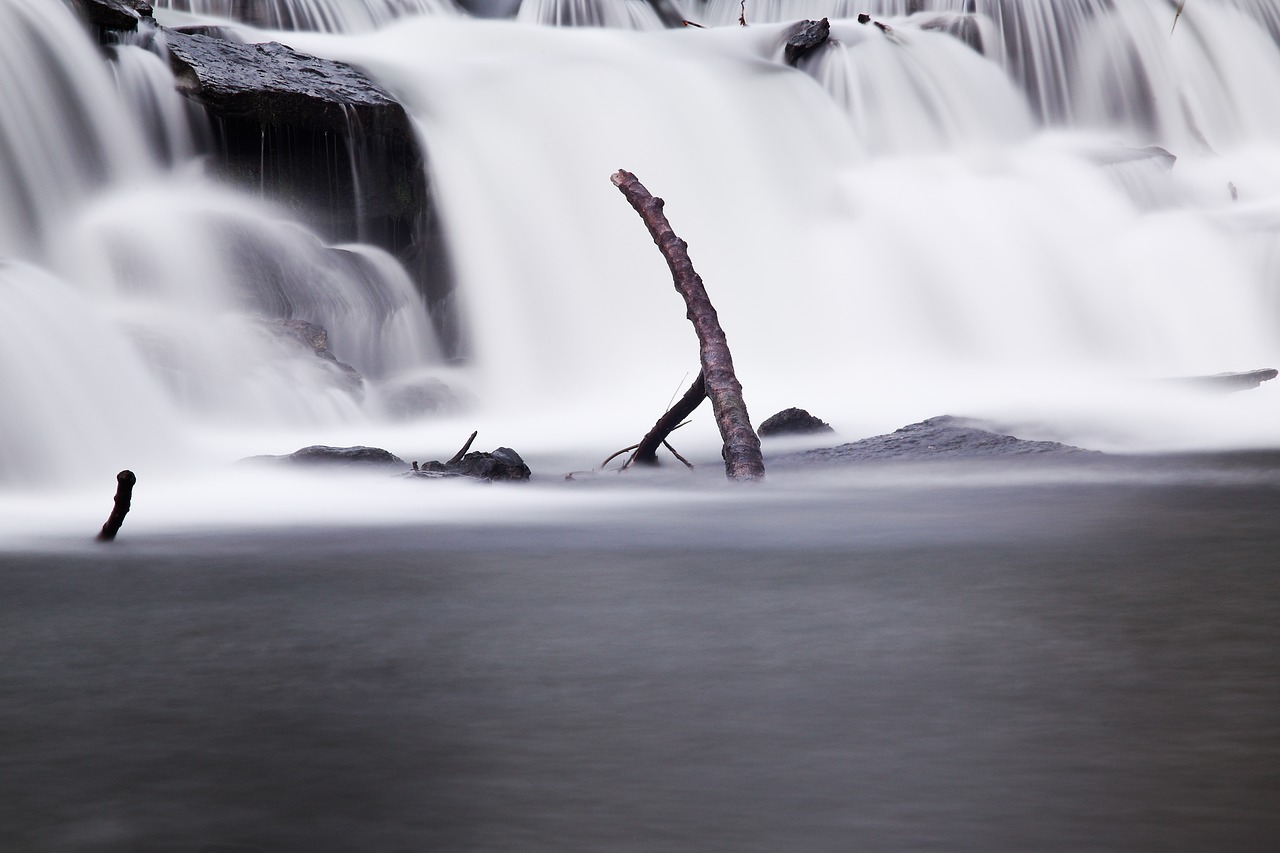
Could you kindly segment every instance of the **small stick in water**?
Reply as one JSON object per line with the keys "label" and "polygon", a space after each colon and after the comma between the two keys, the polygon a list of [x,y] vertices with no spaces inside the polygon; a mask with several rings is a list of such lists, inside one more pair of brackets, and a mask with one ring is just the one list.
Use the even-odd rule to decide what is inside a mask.
{"label": "small stick in water", "polygon": [[459,451],[448,461],[447,465],[454,465],[460,462],[464,457],[474,441],[478,434],[478,430],[473,432]]}
{"label": "small stick in water", "polygon": [[123,470],[117,474],[117,481],[118,485],[114,500],[113,510],[97,537],[97,541],[113,541],[122,525],[131,505],[131,497],[133,488],[136,483],[136,476],[131,470]]}

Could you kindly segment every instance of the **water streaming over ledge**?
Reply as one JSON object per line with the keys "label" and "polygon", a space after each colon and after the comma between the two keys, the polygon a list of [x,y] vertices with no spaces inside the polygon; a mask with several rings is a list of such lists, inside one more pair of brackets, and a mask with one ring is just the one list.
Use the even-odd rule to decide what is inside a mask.
{"label": "water streaming over ledge", "polygon": [[[631,440],[696,368],[696,347],[660,257],[607,176],[625,166],[663,197],[720,311],[756,419],[793,404],[809,407],[853,438],[947,411],[988,416],[1052,437],[1103,447],[1271,445],[1276,403],[1271,389],[1206,402],[1155,378],[1280,365],[1275,243],[1280,224],[1280,53],[1274,39],[1280,3],[1221,0],[1190,4],[1174,32],[1168,2],[907,2],[748,4],[749,27],[737,27],[738,3],[681,3],[679,8],[713,28],[655,31],[651,8],[629,21],[590,17],[605,5],[525,2],[514,21],[473,20],[451,4],[278,4],[295,11],[256,20],[229,6],[203,12],[272,26],[240,34],[359,64],[406,104],[430,152],[431,186],[459,279],[452,310],[465,338],[466,366],[446,365],[422,301],[395,259],[369,246],[328,246],[280,210],[204,177],[189,108],[167,89],[164,64],[142,44],[116,46],[109,64],[60,5],[35,17],[24,3],[0,3],[0,248],[7,323],[43,331],[39,360],[7,352],[4,379],[29,401],[2,419],[0,478],[9,483],[98,477],[143,458],[174,466],[312,444],[404,441],[393,391],[445,381],[465,410],[412,423],[416,445],[452,445],[476,424],[495,442],[551,455],[582,447],[586,462]],[[834,40],[790,69],[780,62],[789,19],[830,15]],[[279,330],[285,320],[324,326],[333,355],[364,375],[363,386]],[[105,370],[135,403],[97,418]],[[685,441],[714,456],[714,429],[697,423]],[[359,7],[360,21],[334,24],[332,9]],[[95,347],[72,346],[73,329],[92,330]],[[885,26],[856,22],[865,10]]]}

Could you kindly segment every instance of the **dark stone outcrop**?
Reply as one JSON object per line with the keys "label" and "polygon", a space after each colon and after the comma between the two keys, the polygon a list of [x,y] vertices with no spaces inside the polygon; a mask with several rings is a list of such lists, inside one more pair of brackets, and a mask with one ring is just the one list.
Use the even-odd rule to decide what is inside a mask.
{"label": "dark stone outcrop", "polygon": [[838,463],[1013,457],[1040,457],[1053,456],[1098,457],[1099,453],[1051,441],[1030,441],[987,430],[977,422],[951,416],[940,416],[901,428],[895,432],[833,447],[793,454],[771,461],[769,465],[798,466]]}
{"label": "dark stone outcrop", "polygon": [[85,23],[97,29],[100,35],[106,31],[116,31],[131,32],[136,31],[142,18],[151,16],[151,4],[133,0],[71,0],[71,5]]}
{"label": "dark stone outcrop", "polygon": [[351,65],[302,54],[280,43],[246,44],[166,28],[163,32],[179,91],[205,108],[215,129],[214,169],[230,181],[266,194],[330,243],[363,242],[384,248],[400,260],[427,300],[447,349],[454,355],[457,341],[449,335],[454,326],[448,319],[452,278],[440,224],[429,201],[424,154],[406,110],[387,92]]}
{"label": "dark stone outcrop", "polygon": [[768,418],[760,425],[758,432],[761,437],[823,433],[835,432],[830,425],[803,409],[792,407],[779,412]]}
{"label": "dark stone outcrop", "polygon": [[799,61],[816,49],[827,42],[830,36],[830,24],[826,17],[819,21],[805,20],[795,25],[789,34],[785,44],[783,57],[786,64],[795,68]]}
{"label": "dark stone outcrop", "polygon": [[490,453],[480,452],[469,452],[457,461],[442,462],[430,461],[409,472],[407,476],[421,478],[467,477],[488,482],[501,481],[517,482],[530,480],[531,471],[516,451],[505,447],[499,447]]}
{"label": "dark stone outcrop", "polygon": [[362,446],[338,447],[316,445],[303,448],[287,455],[269,455],[250,457],[246,462],[276,463],[303,466],[319,466],[345,468],[388,468],[393,467],[401,469],[408,467],[404,461],[390,452],[380,448]]}

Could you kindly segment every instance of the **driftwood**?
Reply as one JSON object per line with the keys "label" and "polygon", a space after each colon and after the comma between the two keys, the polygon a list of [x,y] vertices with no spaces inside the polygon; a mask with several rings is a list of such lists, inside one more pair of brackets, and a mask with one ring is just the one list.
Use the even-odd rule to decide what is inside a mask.
{"label": "driftwood", "polygon": [[[639,465],[658,465],[656,452],[659,445],[666,445],[666,440],[670,433],[696,409],[706,397],[706,387],[703,374],[700,372],[686,393],[658,420],[650,431],[635,448],[635,452],[629,462]],[[668,449],[680,459],[685,462],[668,444]]]}
{"label": "driftwood", "polygon": [[114,499],[113,510],[96,538],[99,541],[113,541],[117,534],[131,506],[131,496],[133,488],[136,483],[136,476],[131,470],[122,470],[117,475],[117,489]]}
{"label": "driftwood", "polygon": [[735,480],[756,480],[764,477],[764,465],[758,436],[753,428],[743,399],[741,386],[736,376],[726,337],[700,277],[695,271],[687,252],[687,244],[675,234],[663,212],[664,200],[651,195],[634,174],[620,169],[611,178],[643,220],[672,272],[675,287],[686,303],[688,319],[693,323],[699,341],[702,372],[707,397],[711,400],[715,418],[723,440],[722,452],[728,478]]}

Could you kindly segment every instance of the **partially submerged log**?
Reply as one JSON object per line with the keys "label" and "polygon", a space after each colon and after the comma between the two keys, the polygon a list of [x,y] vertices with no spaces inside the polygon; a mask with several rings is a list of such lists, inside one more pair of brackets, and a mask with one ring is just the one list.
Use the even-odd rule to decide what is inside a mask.
{"label": "partially submerged log", "polygon": [[97,541],[113,541],[131,507],[131,496],[136,480],[136,476],[131,470],[122,470],[117,475],[117,489],[111,514],[96,537]]}
{"label": "partially submerged log", "polygon": [[677,458],[681,458],[666,442],[667,437],[696,409],[707,396],[704,375],[700,372],[695,380],[680,400],[665,413],[636,447],[630,463],[640,465],[658,465],[656,451],[659,446],[666,445]]}
{"label": "partially submerged log", "polygon": [[620,169],[611,178],[644,222],[671,270],[675,287],[686,303],[688,319],[693,323],[699,341],[702,370],[706,394],[711,400],[715,418],[723,440],[722,452],[728,478],[736,480],[752,480],[764,478],[764,466],[759,439],[751,424],[725,335],[702,281],[688,256],[686,243],[675,234],[664,214],[664,200],[650,194],[634,174]]}

